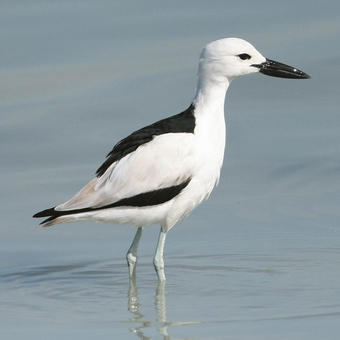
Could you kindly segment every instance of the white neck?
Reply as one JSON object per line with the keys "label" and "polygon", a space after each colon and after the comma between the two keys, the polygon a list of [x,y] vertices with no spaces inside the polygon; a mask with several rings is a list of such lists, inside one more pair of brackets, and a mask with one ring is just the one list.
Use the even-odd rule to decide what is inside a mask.
{"label": "white neck", "polygon": [[226,93],[230,83],[227,78],[219,79],[211,76],[208,72],[204,72],[200,66],[196,93],[192,103],[195,105],[195,111],[196,115],[207,114],[213,115],[217,113],[224,113],[224,105]]}
{"label": "white neck", "polygon": [[[195,142],[198,147],[199,152],[203,161],[200,165],[200,172],[202,176],[206,176],[204,181],[208,187],[209,193],[218,181],[221,167],[223,162],[225,143],[226,131],[224,115],[224,105],[226,93],[229,85],[229,81],[219,81],[210,77],[206,77],[200,71],[197,87],[196,94],[193,101],[195,107],[194,112],[196,125],[194,133],[196,140]],[[209,76],[206,72],[205,74]]]}

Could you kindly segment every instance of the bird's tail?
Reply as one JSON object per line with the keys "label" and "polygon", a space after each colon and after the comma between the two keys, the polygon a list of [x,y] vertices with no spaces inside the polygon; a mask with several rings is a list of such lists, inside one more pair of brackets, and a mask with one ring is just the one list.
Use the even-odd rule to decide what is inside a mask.
{"label": "bird's tail", "polygon": [[40,223],[43,227],[48,227],[56,224],[68,222],[72,220],[72,219],[68,214],[67,212],[66,212],[55,210],[55,207],[54,207],[39,212],[34,215],[33,214],[33,218],[49,217]]}

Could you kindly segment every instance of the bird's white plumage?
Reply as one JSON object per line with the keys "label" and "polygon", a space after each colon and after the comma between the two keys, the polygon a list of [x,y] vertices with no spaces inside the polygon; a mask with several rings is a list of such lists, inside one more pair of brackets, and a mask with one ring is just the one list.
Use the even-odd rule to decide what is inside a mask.
{"label": "bird's white plumage", "polygon": [[103,207],[125,198],[149,191],[176,185],[191,177],[189,185],[178,195],[169,201],[158,205],[142,207],[119,207],[93,211],[58,217],[55,221],[50,222],[49,225],[76,220],[91,220],[144,226],[156,223],[161,224],[164,230],[169,230],[178,220],[187,215],[200,203],[209,196],[214,186],[218,182],[224,154],[225,140],[224,103],[227,89],[236,72],[240,74],[256,72],[257,70],[235,57],[239,53],[250,52],[259,63],[266,59],[250,44],[244,40],[232,38],[218,40],[209,44],[203,49],[200,58],[197,89],[193,103],[195,107],[195,128],[193,133],[168,133],[154,137],[151,141],[138,147],[135,151],[112,164],[101,177],[95,178],[69,201],[59,205],[54,209],[61,211],[88,208],[98,208]]}
{"label": "bird's white plumage", "polygon": [[103,207],[125,198],[149,191],[177,185],[191,177],[190,183],[181,193],[168,202],[154,206],[140,207],[119,207],[58,217],[53,223],[83,219],[97,220],[116,223],[124,223],[138,226],[159,223],[168,231],[179,219],[186,215],[202,201],[209,196],[214,186],[218,181],[223,160],[225,144],[224,102],[226,92],[230,82],[238,71],[239,74],[258,72],[255,68],[237,58],[236,54],[247,52],[252,53],[254,61],[261,62],[265,59],[253,46],[244,40],[232,38],[218,40],[209,44],[203,49],[200,58],[197,88],[194,103],[195,128],[193,133],[168,133],[154,137],[150,142],[140,145],[137,149],[111,165],[102,176],[94,179],[70,200],[56,207],[56,211]]}
{"label": "bird's white plumage", "polygon": [[70,210],[91,207],[95,208],[111,204],[121,199],[149,191],[177,185],[191,177],[191,182],[180,194],[170,201],[156,206],[114,208],[66,216],[67,220],[74,219],[87,219],[128,224],[139,226],[144,226],[156,223],[160,223],[166,230],[170,229],[177,221],[190,212],[204,199],[208,197],[218,179],[223,157],[224,141],[217,143],[224,134],[224,122],[217,119],[211,129],[201,128],[209,123],[202,114],[197,120],[195,133],[171,133],[157,136],[150,142],[140,146],[137,150],[111,165],[103,176],[94,179],[70,200],[56,207],[56,210]]}
{"label": "bird's white plumage", "polygon": [[[270,75],[297,78],[308,78],[309,76],[300,71],[283,64],[267,61],[250,43],[241,39],[227,38],[209,43],[202,51],[199,62],[197,90],[193,102],[194,130],[182,131],[157,133],[110,165],[103,174],[95,178],[70,200],[51,209],[37,213],[35,217],[52,216],[44,222],[45,226],[78,220],[89,220],[133,225],[139,227],[127,256],[131,276],[134,271],[138,243],[144,226],[158,223],[162,226],[154,262],[160,281],[165,279],[164,271],[163,250],[166,233],[179,220],[187,215],[209,195],[218,181],[223,161],[226,135],[224,116],[224,104],[226,92],[231,81],[238,76],[258,72],[264,64],[263,73]],[[181,185],[189,179],[191,180],[179,193],[162,203],[140,206],[128,206],[106,207],[115,202],[141,194]],[[88,211],[73,213],[78,209],[86,209]],[[278,71],[279,66],[284,69]]]}
{"label": "bird's white plumage", "polygon": [[[176,185],[181,183],[188,179],[193,177],[199,167],[202,160],[193,146],[195,135],[186,133],[170,133],[155,137],[151,142],[141,146],[134,152],[126,156],[111,166],[102,177],[94,179],[69,201],[56,207],[57,210],[70,210],[91,207],[99,207],[108,205],[121,199],[149,191]],[[87,219],[128,224],[139,226],[145,226],[157,223],[167,226],[167,214],[177,199],[181,198],[189,188],[185,188],[178,197],[161,205],[142,207],[133,207],[115,208],[67,216],[67,220],[72,219]],[[178,220],[185,212],[184,205],[182,207],[183,213],[175,214]]]}
{"label": "bird's white plumage", "polygon": [[155,137],[151,142],[142,145],[134,152],[129,154],[113,164],[109,167],[103,176],[96,178],[92,181],[83,189],[85,193],[79,192],[75,197],[63,204],[58,206],[56,210],[69,210],[90,207],[99,207],[111,204],[121,199],[149,191],[176,185],[183,182],[194,174],[196,165],[194,160],[195,154],[191,146],[193,143],[193,135],[185,133],[170,133]]}

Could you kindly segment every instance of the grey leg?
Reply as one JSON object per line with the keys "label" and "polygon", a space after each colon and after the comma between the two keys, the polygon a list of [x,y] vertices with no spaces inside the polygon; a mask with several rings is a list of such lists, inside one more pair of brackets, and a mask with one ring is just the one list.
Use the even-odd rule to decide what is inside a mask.
{"label": "grey leg", "polygon": [[166,279],[164,271],[164,261],[163,256],[165,241],[166,236],[166,232],[162,231],[162,228],[160,231],[156,252],[154,258],[154,266],[158,276],[159,281],[165,281]]}
{"label": "grey leg", "polygon": [[137,231],[130,247],[127,253],[126,257],[129,269],[129,272],[130,278],[134,275],[135,271],[135,268],[137,260],[137,250],[138,246],[141,236],[143,228],[142,227],[138,227]]}

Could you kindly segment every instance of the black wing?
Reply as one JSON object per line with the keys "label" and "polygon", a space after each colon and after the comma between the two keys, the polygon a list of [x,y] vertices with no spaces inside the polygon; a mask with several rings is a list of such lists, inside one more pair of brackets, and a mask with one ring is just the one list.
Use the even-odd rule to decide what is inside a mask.
{"label": "black wing", "polygon": [[111,165],[113,163],[119,160],[130,153],[136,150],[139,146],[149,142],[153,139],[154,136],[170,133],[193,133],[195,128],[194,106],[192,103],[188,109],[178,114],[159,121],[138,130],[134,132],[116,144],[107,156],[107,158],[104,163],[100,166],[96,172],[97,177],[101,177]]}

